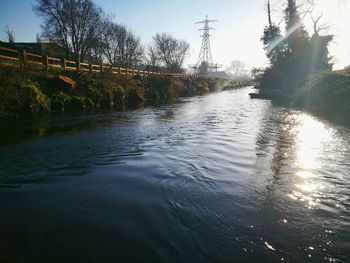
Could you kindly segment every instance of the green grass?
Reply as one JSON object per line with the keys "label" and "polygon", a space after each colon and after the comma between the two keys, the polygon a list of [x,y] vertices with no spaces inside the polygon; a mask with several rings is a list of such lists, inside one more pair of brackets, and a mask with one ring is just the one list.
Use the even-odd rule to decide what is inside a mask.
{"label": "green grass", "polygon": [[[152,76],[145,78],[138,76],[127,76],[114,74],[108,71],[101,73],[91,73],[67,72],[60,70],[44,70],[29,66],[14,67],[2,66],[0,62],[0,118],[6,117],[13,118],[29,115],[38,115],[53,112],[92,110],[100,108],[122,107],[135,105],[144,101],[163,100],[184,96],[193,96],[217,90],[220,85],[220,81],[213,79],[186,77],[188,78],[178,78],[162,76]],[[76,85],[67,85],[58,77],[62,75],[71,78]]]}
{"label": "green grass", "polygon": [[305,87],[298,92],[294,99],[295,104],[306,109],[324,116],[331,120],[348,124],[350,124],[350,72],[346,70],[324,72],[318,75],[305,85]]}

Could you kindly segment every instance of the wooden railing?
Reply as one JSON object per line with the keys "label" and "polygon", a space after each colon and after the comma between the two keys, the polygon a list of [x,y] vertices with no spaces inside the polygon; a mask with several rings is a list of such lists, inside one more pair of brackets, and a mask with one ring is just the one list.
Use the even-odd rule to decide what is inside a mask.
{"label": "wooden railing", "polygon": [[11,54],[12,56],[1,55],[0,53],[0,59],[2,59],[14,61],[18,61],[20,60],[19,57],[19,52],[16,50],[11,49],[2,47],[0,47],[0,51],[4,51],[2,53],[4,52],[8,54]]}
{"label": "wooden railing", "polygon": [[17,63],[14,65],[35,65],[40,66],[45,69],[58,68],[63,70],[74,71],[83,71],[98,72],[102,72],[108,69],[115,74],[124,75],[139,75],[145,77],[153,75],[167,76],[180,77],[199,77],[198,75],[194,74],[168,73],[166,72],[157,72],[128,68],[115,67],[111,65],[102,64],[98,65],[90,63],[77,62],[68,60],[51,57],[47,55],[42,55],[31,53],[25,50],[20,51],[13,49],[5,48],[0,46],[0,60],[11,61]]}

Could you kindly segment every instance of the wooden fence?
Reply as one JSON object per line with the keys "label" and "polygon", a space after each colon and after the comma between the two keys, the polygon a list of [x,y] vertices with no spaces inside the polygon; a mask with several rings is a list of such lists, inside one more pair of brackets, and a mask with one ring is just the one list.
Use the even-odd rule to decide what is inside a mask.
{"label": "wooden fence", "polygon": [[115,67],[111,65],[102,64],[98,65],[89,63],[78,62],[72,61],[66,59],[62,59],[51,57],[47,55],[42,55],[31,53],[25,50],[20,51],[13,49],[5,48],[0,46],[0,60],[10,61],[15,62],[19,65],[36,65],[40,66],[45,69],[56,68],[63,69],[61,70],[79,71],[102,72],[106,70],[111,70],[114,74],[125,75],[139,75],[145,77],[153,75],[167,76],[180,77],[200,77],[195,74],[185,74],[175,73],[157,72],[149,71],[127,68]]}

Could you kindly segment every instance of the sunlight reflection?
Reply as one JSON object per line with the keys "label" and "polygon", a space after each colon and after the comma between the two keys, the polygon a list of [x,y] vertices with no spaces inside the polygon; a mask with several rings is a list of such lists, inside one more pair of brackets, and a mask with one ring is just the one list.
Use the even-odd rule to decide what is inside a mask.
{"label": "sunlight reflection", "polygon": [[304,202],[306,207],[311,208],[315,207],[319,201],[318,197],[322,195],[324,187],[320,182],[319,173],[318,171],[322,168],[322,164],[320,161],[320,154],[324,146],[332,137],[331,131],[326,128],[324,124],[312,117],[307,115],[301,115],[299,118],[299,124],[296,129],[297,143],[296,165],[299,171],[296,172],[297,180],[298,181],[293,192],[289,195],[292,199]]}
{"label": "sunlight reflection", "polygon": [[315,169],[319,168],[320,164],[317,160],[318,156],[323,143],[329,139],[331,135],[329,131],[325,127],[325,125],[311,117],[306,115],[302,115],[300,121],[300,125],[298,128],[297,138],[298,140],[298,147],[297,158],[298,166],[304,169]]}
{"label": "sunlight reflection", "polygon": [[322,186],[314,183],[304,183],[306,184],[298,185],[297,186],[298,188],[304,192],[311,193],[316,192],[316,190],[324,188]]}
{"label": "sunlight reflection", "polygon": [[292,191],[294,192],[288,196],[294,200],[300,201],[306,204],[305,205],[305,206],[310,209],[314,208],[320,200],[316,198],[315,199],[312,195],[308,195],[305,193],[300,192],[296,191]]}
{"label": "sunlight reflection", "polygon": [[313,172],[305,171],[300,171],[296,173],[297,176],[304,179],[312,178],[318,176],[312,173]]}

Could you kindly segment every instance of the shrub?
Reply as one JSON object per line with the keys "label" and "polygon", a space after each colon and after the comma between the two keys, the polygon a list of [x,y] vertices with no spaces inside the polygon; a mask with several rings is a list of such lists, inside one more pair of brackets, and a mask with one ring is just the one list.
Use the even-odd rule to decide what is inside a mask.
{"label": "shrub", "polygon": [[52,95],[51,100],[52,110],[56,112],[64,112],[65,107],[66,103],[70,102],[72,98],[67,94],[61,91],[57,91]]}
{"label": "shrub", "polygon": [[0,117],[7,116],[19,116],[25,114],[33,114],[44,113],[49,112],[50,108],[50,102],[48,98],[42,92],[38,83],[31,80],[29,74],[25,72],[21,69],[1,69],[0,74]]}
{"label": "shrub", "polygon": [[295,97],[294,101],[297,105],[313,111],[321,113],[334,120],[350,121],[350,73],[345,71],[335,71],[331,72],[324,72],[316,76],[308,83],[305,86]]}

